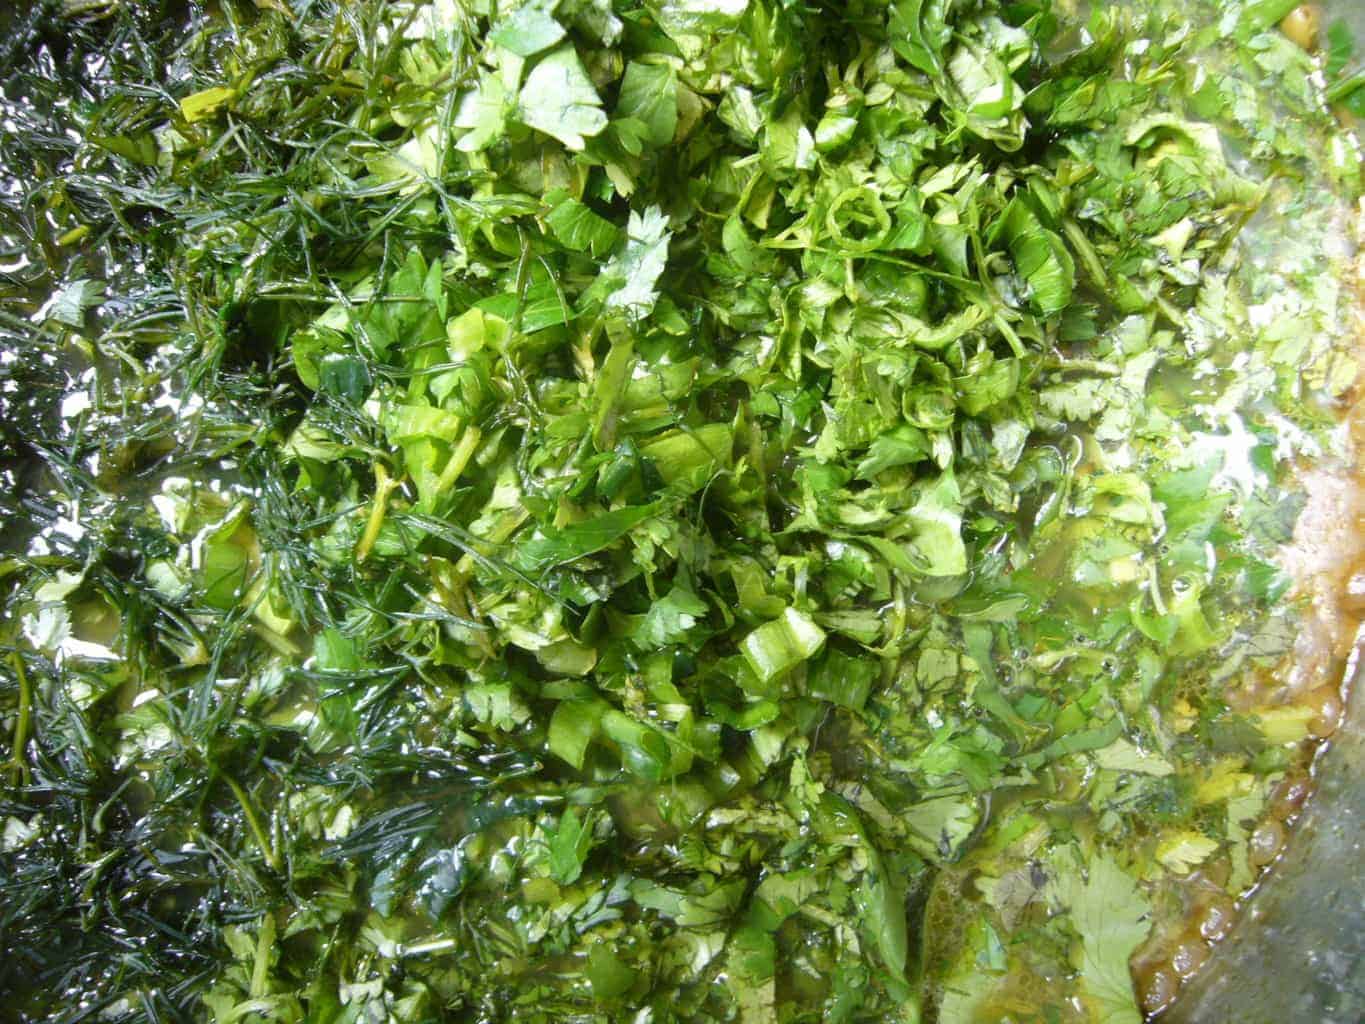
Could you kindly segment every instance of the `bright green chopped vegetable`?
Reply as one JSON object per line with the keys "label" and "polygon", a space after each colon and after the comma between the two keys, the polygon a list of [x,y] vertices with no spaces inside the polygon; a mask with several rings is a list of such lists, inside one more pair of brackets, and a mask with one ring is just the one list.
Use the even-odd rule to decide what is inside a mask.
{"label": "bright green chopped vegetable", "polygon": [[1285,671],[1304,614],[1276,560],[1303,506],[1299,470],[1341,456],[1335,422],[1352,384],[1349,208],[1361,190],[1359,147],[1323,102],[1365,103],[1349,33],[1335,25],[1314,56],[1274,30],[1287,5],[1250,0],[1100,4],[942,0],[805,5],[778,0],[228,0],[177,14],[172,3],[45,5],[8,88],[0,147],[0,389],[6,443],[0,725],[7,773],[0,803],[0,994],[17,1020],[280,1022],[1138,1022],[1130,958],[1182,910],[1194,876],[1236,898],[1253,880],[1248,841],[1273,785],[1312,754],[1312,710],[1263,703],[1246,680]]}

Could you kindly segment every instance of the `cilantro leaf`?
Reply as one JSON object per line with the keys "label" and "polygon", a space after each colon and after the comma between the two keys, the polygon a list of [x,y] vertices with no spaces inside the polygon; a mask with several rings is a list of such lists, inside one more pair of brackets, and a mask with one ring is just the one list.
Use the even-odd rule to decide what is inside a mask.
{"label": "cilantro leaf", "polygon": [[553,16],[556,3],[539,0],[530,0],[515,9],[489,31],[488,40],[524,58],[532,56],[552,46],[565,37],[565,30]]}
{"label": "cilantro leaf", "polygon": [[1110,855],[1101,853],[1084,858],[1074,846],[1060,850],[1051,863],[1055,873],[1049,888],[1050,897],[1067,915],[1082,944],[1081,972],[1087,1000],[1094,1008],[1097,1019],[1105,1024],[1140,1024],[1142,1016],[1137,1007],[1128,967],[1129,958],[1151,929],[1150,907],[1131,878]]}
{"label": "cilantro leaf", "polygon": [[664,596],[656,600],[632,632],[632,637],[645,648],[658,648],[681,642],[707,612],[709,607],[692,591],[677,585]]}
{"label": "cilantro leaf", "polygon": [[535,64],[521,88],[517,102],[517,117],[524,124],[554,137],[571,150],[583,150],[586,137],[595,136],[607,126],[607,117],[601,108],[601,101],[573,45],[564,45],[550,52]]}
{"label": "cilantro leaf", "polygon": [[627,66],[622,80],[615,113],[616,117],[634,118],[644,125],[644,140],[654,146],[666,146],[672,141],[678,125],[677,74],[671,64],[647,64],[632,62]]}
{"label": "cilantro leaf", "polygon": [[625,246],[603,268],[594,288],[597,293],[603,295],[606,309],[624,312],[635,319],[644,318],[652,311],[659,296],[656,286],[666,266],[671,233],[668,229],[668,219],[658,207],[651,207],[642,214],[632,212],[627,225]]}
{"label": "cilantro leaf", "polygon": [[549,867],[551,877],[561,885],[570,885],[581,877],[585,861],[594,843],[592,820],[581,822],[574,807],[568,807],[563,812],[556,827],[552,830],[547,830]]}

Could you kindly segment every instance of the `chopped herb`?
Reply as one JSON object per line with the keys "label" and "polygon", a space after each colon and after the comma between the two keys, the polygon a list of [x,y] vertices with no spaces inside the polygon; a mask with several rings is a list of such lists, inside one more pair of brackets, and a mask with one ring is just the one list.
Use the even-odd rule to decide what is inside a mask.
{"label": "chopped herb", "polygon": [[5,553],[0,562],[0,927],[7,939],[0,988],[15,1020],[280,1022],[839,1021],[1141,1020],[1129,965],[1197,873],[1237,896],[1255,880],[1251,838],[1275,780],[1309,756],[1312,709],[1266,705],[1245,679],[1286,669],[1304,614],[1277,559],[1303,508],[1302,468],[1341,454],[1335,423],[1358,371],[1346,333],[1353,293],[1344,231],[1361,188],[1359,146],[1331,109],[1365,116],[1365,82],[1349,32],[1332,24],[1313,55],[1274,28],[1293,4],[1270,0],[1069,4],[905,0],[821,6],[766,0],[260,0],[40,4],[7,50],[0,160],[0,386]]}

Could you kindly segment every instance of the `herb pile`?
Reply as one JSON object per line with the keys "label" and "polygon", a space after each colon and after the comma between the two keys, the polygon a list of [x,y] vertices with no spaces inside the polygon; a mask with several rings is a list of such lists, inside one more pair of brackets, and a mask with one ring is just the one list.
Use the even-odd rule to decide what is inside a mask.
{"label": "herb pile", "polygon": [[1254,880],[1245,844],[1271,785],[1304,756],[1308,717],[1297,708],[1238,705],[1245,680],[1284,670],[1300,613],[1274,560],[1301,507],[1294,468],[1333,450],[1333,409],[1357,377],[1341,328],[1348,308],[1340,199],[1359,190],[1359,153],[1326,108],[1319,65],[1351,96],[1350,42],[1336,29],[1326,58],[1306,54],[1274,30],[1286,2],[1102,4],[1082,23],[1067,3],[930,0],[807,5],[776,0],[535,0],[497,8],[483,0],[228,0],[210,11],[116,3],[64,7],[10,81],[0,164],[6,541],[0,699],[9,772],[0,802],[0,985],[20,1019],[278,1021],[1138,1021],[1128,962],[1196,867],[1226,861],[1232,896]]}

